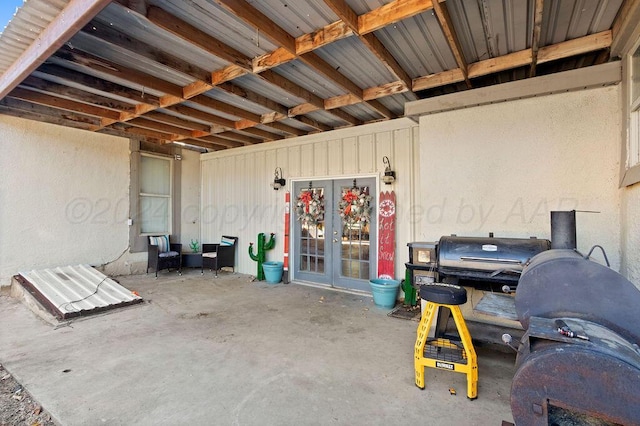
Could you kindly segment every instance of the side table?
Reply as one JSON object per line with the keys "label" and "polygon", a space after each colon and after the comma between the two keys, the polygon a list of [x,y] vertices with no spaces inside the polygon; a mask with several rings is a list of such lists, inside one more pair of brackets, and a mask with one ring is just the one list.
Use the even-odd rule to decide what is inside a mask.
{"label": "side table", "polygon": [[182,267],[198,268],[202,268],[202,253],[182,253]]}

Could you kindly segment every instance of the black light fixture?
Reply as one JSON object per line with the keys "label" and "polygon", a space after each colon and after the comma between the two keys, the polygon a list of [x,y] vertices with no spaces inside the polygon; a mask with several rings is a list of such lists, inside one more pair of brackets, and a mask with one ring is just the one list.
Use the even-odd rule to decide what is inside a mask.
{"label": "black light fixture", "polygon": [[271,186],[274,190],[278,190],[286,185],[286,181],[285,180],[282,176],[283,175],[282,170],[280,167],[276,167],[274,173],[274,180]]}
{"label": "black light fixture", "polygon": [[392,184],[395,181],[396,177],[395,171],[391,170],[390,161],[388,157],[384,155],[383,159],[383,163],[385,166],[385,170],[384,174],[382,178],[383,182],[388,185]]}

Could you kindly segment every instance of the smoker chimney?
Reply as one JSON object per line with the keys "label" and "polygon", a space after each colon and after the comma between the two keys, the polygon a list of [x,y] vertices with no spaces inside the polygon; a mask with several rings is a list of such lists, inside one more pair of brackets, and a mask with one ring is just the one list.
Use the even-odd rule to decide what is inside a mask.
{"label": "smoker chimney", "polygon": [[551,211],[551,249],[577,249],[576,236],[576,213],[575,209],[570,211]]}

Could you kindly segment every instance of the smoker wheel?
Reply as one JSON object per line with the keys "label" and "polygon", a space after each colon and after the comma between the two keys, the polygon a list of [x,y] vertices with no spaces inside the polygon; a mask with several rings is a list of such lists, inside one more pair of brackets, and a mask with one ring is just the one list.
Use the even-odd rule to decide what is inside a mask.
{"label": "smoker wheel", "polygon": [[467,293],[465,288],[457,285],[440,283],[431,283],[427,284],[421,285],[420,290],[420,298],[436,303],[448,305],[461,305],[467,302]]}

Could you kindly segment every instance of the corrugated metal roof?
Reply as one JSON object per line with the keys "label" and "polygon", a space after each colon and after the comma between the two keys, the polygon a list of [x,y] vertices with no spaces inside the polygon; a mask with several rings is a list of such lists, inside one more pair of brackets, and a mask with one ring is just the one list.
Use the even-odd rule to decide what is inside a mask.
{"label": "corrugated metal roof", "polygon": [[[383,7],[392,0],[345,0],[362,24],[371,11],[378,25],[370,25],[367,44],[357,35],[344,36],[350,23],[343,23],[325,1],[257,0],[232,1],[202,0],[150,0],[142,2],[113,1],[47,61],[65,69],[44,65],[32,74],[53,84],[31,80],[21,84],[21,88],[0,101],[0,113],[74,126],[83,125],[83,103],[109,107],[108,97],[130,104],[146,102],[141,114],[163,124],[160,106],[178,110],[165,113],[203,124],[202,116],[188,117],[190,109],[179,108],[181,104],[234,121],[249,115],[233,109],[240,108],[254,114],[270,114],[276,118],[303,113],[324,126],[339,127],[401,115],[406,101],[449,93],[608,61],[612,24],[624,0],[545,0],[539,46],[557,45],[559,53],[551,61],[538,64],[521,55],[514,61],[494,69],[480,61],[532,48],[535,0],[448,0],[439,4],[448,11],[450,22],[435,13],[430,2],[408,2],[391,13]],[[8,67],[52,20],[68,5],[68,0],[29,0],[0,38],[0,47],[5,55],[0,61]],[[141,137],[156,142],[175,137],[164,126],[147,123],[148,131]],[[450,45],[441,28],[450,25],[460,42],[463,60],[460,64],[455,60],[458,50]],[[131,107],[115,102],[125,119],[97,131],[116,133],[127,123]],[[214,109],[188,100],[201,94],[222,102]],[[560,42],[584,37],[580,54]],[[318,131],[294,118],[280,123],[303,130]],[[361,92],[393,113],[358,101]],[[305,48],[296,54],[291,41],[300,36]],[[152,90],[144,83],[152,78],[160,80]],[[270,136],[252,132],[256,140],[272,140]],[[65,79],[66,70],[72,71],[78,82]],[[388,65],[380,60],[388,54],[395,58]],[[76,88],[66,94],[59,85]],[[310,100],[296,85],[315,96]],[[253,124],[236,121],[238,128]],[[90,17],[86,15],[78,21],[84,25]],[[287,138],[293,132],[276,131]],[[104,97],[83,96],[82,91]],[[278,75],[274,80],[263,70]],[[37,113],[27,108],[36,103]],[[269,126],[271,134],[280,125]],[[52,99],[43,101],[42,92]],[[188,129],[190,123],[177,123]],[[268,19],[253,19],[262,14]],[[209,88],[224,83],[220,89]]]}
{"label": "corrugated metal roof", "polygon": [[18,9],[11,21],[4,27],[2,34],[0,34],[0,66],[0,74],[4,73],[37,38],[44,29],[64,8],[68,4],[69,0],[30,0],[24,3],[22,7]]}
{"label": "corrugated metal roof", "polygon": [[19,281],[53,314],[59,318],[68,318],[142,302],[142,298],[134,294],[107,276],[87,265],[77,265],[46,269],[19,273],[23,279]]}

